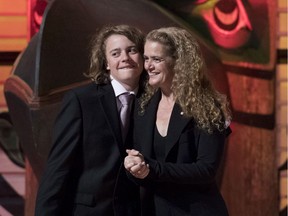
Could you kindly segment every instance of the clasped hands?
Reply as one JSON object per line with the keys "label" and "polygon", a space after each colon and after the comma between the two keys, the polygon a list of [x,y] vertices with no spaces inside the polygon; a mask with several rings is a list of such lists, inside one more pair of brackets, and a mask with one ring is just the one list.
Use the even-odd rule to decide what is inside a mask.
{"label": "clasped hands", "polygon": [[125,157],[124,162],[124,167],[135,177],[140,179],[144,179],[149,173],[149,165],[145,163],[144,157],[143,156],[140,152],[134,149],[127,149],[126,152],[128,155]]}

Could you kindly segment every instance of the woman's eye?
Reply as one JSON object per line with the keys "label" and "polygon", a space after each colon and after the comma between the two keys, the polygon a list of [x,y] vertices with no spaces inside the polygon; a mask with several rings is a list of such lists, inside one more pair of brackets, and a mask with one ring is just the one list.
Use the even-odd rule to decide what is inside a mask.
{"label": "woman's eye", "polygon": [[158,63],[162,61],[162,59],[160,58],[154,58],[154,61]]}
{"label": "woman's eye", "polygon": [[137,48],[132,48],[128,51],[133,54],[138,53],[138,52]]}

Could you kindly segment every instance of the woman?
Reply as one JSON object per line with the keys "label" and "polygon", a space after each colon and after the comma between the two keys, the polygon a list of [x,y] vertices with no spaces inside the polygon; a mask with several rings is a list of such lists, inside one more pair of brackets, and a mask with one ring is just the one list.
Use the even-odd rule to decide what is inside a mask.
{"label": "woman", "polygon": [[230,129],[227,125],[231,118],[226,97],[215,90],[205,72],[204,62],[197,42],[189,32],[183,29],[175,27],[155,29],[147,34],[144,50],[145,68],[149,76],[146,92],[140,100],[138,108],[139,113],[136,115],[134,128],[135,150],[127,150],[128,155],[124,162],[125,168],[134,176],[134,180],[142,185],[142,197],[143,215],[167,216],[171,215],[216,216],[227,216],[228,214],[225,203],[217,187],[215,178],[223,152],[226,135],[230,134]]}
{"label": "woman", "polygon": [[139,216],[139,188],[127,178],[122,162],[126,156],[125,149],[132,144],[130,138],[122,135],[123,129],[120,122],[120,117],[118,111],[123,107],[117,96],[123,93],[137,94],[139,80],[143,70],[143,54],[144,36],[142,32],[136,28],[126,25],[106,26],[96,33],[92,43],[90,65],[90,69],[87,75],[94,81],[70,91],[64,98],[60,112],[57,117],[54,129],[53,144],[39,188],[37,198],[35,215],[64,216],[76,215],[123,216]]}

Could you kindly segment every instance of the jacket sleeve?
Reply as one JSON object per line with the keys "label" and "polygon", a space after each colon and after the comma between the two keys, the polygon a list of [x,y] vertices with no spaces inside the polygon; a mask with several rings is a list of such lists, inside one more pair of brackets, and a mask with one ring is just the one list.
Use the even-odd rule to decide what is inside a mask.
{"label": "jacket sleeve", "polygon": [[[214,181],[221,159],[223,154],[225,141],[226,133],[215,132],[212,134],[208,134],[204,132],[198,131],[195,136],[196,142],[196,156],[193,156],[193,152],[189,152],[189,148],[185,154],[184,151],[182,155],[178,153],[178,157],[176,162],[166,162],[162,163],[150,158],[146,157],[145,158],[146,163],[148,163],[150,167],[150,172],[146,179],[141,183],[144,184],[148,181],[163,182],[168,182],[180,184],[208,184]],[[185,139],[188,145],[195,145],[194,143],[190,143],[189,139]],[[197,158],[193,161],[189,161],[188,157]],[[183,159],[184,153],[186,159],[184,161]]]}
{"label": "jacket sleeve", "polygon": [[75,162],[75,156],[81,140],[81,131],[82,125],[80,105],[76,95],[71,92],[64,97],[60,111],[56,119],[53,131],[53,139],[52,148],[49,154],[45,170],[40,183],[36,203],[35,216],[54,215],[54,216],[63,215],[61,212],[64,204],[63,203],[64,199],[64,195],[67,196],[67,192],[72,190],[67,187],[72,178],[69,178],[73,169],[73,165]]}

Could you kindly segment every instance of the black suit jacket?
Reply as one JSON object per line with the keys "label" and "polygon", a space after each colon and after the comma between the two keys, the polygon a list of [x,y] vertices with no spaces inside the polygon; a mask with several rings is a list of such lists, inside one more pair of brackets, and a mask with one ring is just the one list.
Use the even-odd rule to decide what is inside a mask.
{"label": "black suit jacket", "polygon": [[37,196],[36,208],[35,215],[63,216],[76,215],[84,216],[86,215],[109,216],[133,216],[138,215],[139,196],[137,187],[134,183],[128,180],[123,165],[123,160],[126,155],[125,150],[129,141],[123,143],[114,91],[111,85],[97,85],[92,83],[85,86],[70,91],[64,98],[61,110],[56,120],[54,131],[53,144],[47,163],[47,167],[44,172]]}
{"label": "black suit jacket", "polygon": [[143,215],[151,216],[155,214],[158,216],[182,216],[187,215],[200,216],[226,216],[228,215],[225,203],[217,187],[215,179],[216,174],[222,155],[226,136],[230,133],[230,129],[222,133],[216,131],[211,135],[197,128],[193,119],[182,116],[180,105],[175,104],[171,117],[168,130],[168,134],[166,138],[165,161],[161,162],[155,160],[153,145],[153,141],[157,109],[161,95],[158,91],[150,102],[143,116],[135,114],[134,147],[144,155],[146,161],[150,167],[150,174],[143,180],[133,179],[142,185],[141,191],[142,195]]}

